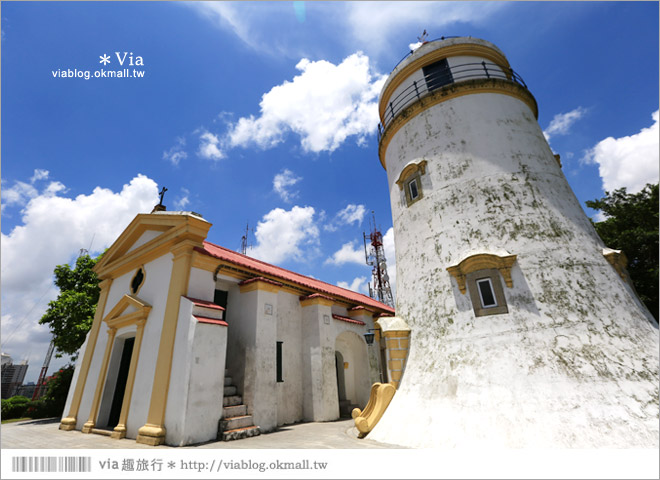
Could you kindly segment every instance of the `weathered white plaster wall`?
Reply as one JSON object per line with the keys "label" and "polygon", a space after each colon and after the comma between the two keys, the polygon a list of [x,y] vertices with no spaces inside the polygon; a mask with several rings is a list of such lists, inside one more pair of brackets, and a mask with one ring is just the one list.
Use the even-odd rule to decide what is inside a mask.
{"label": "weathered white plaster wall", "polygon": [[206,300],[212,302],[214,298],[215,283],[213,280],[213,273],[208,271],[202,270],[198,268],[191,268],[187,296],[191,298]]}
{"label": "weathered white plaster wall", "polygon": [[[331,307],[323,305],[313,305],[302,306],[302,339],[303,381],[304,386],[303,407],[304,419],[310,421],[330,421],[339,418],[339,409],[337,385],[337,375],[335,365],[335,339]],[[330,324],[326,324],[324,318],[327,314]]]}
{"label": "weathered white plaster wall", "polygon": [[[383,418],[370,435],[372,439],[416,447],[569,447],[580,448],[623,447],[656,447],[658,443],[658,333],[636,297],[602,255],[603,246],[562,173],[529,107],[514,97],[498,94],[472,94],[445,101],[417,115],[395,134],[386,153],[397,257],[397,314],[411,326],[411,348],[403,382]],[[463,295],[447,271],[469,252],[503,250],[518,256],[512,271],[513,287],[509,289],[501,280],[510,313],[475,318],[467,292]],[[424,198],[408,207],[395,181],[407,163],[427,159],[427,172],[422,178]]]}
{"label": "weathered white plaster wall", "polygon": [[[277,382],[277,425],[283,425],[298,422],[303,419],[303,409],[302,350],[301,345],[302,341],[301,308],[298,296],[281,290],[277,295],[277,305],[273,305],[273,313],[277,321],[277,330],[276,337],[273,341],[283,341],[282,359],[283,375],[283,382]],[[277,361],[274,357],[273,362]]]}

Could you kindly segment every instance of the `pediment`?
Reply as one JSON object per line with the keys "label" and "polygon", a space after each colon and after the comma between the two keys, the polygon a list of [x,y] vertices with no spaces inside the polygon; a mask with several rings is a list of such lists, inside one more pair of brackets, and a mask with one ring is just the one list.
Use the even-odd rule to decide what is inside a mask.
{"label": "pediment", "polygon": [[146,319],[152,307],[146,302],[134,295],[125,294],[115,305],[105,317],[103,320],[110,328],[120,328],[123,326],[133,324]]}
{"label": "pediment", "polygon": [[166,251],[168,247],[179,241],[189,239],[201,246],[212,224],[198,216],[189,212],[153,213],[151,214],[138,214],[108,249],[96,265],[95,270],[100,277],[106,277],[120,266],[132,259],[136,259],[160,249]]}

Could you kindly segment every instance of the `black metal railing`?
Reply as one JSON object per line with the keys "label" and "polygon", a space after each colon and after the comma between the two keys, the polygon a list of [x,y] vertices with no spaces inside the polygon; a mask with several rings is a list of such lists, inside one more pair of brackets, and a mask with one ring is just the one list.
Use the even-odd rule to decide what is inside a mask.
{"label": "black metal railing", "polygon": [[378,125],[378,142],[392,120],[414,101],[424,98],[436,90],[449,85],[472,79],[498,79],[513,82],[527,89],[525,82],[514,70],[508,67],[483,61],[479,63],[469,63],[451,66],[448,70],[424,76],[423,80],[414,82],[389,101],[383,116],[383,123]]}

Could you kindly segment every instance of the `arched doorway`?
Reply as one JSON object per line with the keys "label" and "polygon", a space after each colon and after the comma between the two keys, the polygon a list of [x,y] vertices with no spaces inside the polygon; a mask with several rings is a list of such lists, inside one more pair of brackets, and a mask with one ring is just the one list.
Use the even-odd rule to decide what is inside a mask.
{"label": "arched doorway", "polygon": [[346,393],[344,371],[344,361],[343,356],[340,351],[335,351],[335,363],[337,375],[338,396],[340,402],[346,400]]}
{"label": "arched doorway", "polygon": [[135,340],[135,336],[132,335],[115,339],[113,351],[111,358],[102,399],[96,428],[112,430],[118,424],[124,397],[126,390],[131,360],[134,348]]}
{"label": "arched doorway", "polygon": [[340,415],[349,417],[353,407],[364,408],[368,402],[370,389],[369,362],[366,343],[361,335],[351,331],[345,331],[338,335],[335,341],[335,356],[337,368],[337,381],[340,403]]}

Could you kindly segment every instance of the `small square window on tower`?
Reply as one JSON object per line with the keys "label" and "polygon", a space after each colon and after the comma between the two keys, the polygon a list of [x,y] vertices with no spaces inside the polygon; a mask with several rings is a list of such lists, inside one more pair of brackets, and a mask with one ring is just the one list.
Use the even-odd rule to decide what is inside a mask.
{"label": "small square window on tower", "polygon": [[426,174],[426,160],[423,160],[418,163],[412,163],[404,168],[396,182],[399,187],[403,192],[405,197],[406,205],[410,206],[419,200],[423,197],[422,180],[422,176]]}
{"label": "small square window on tower", "polygon": [[469,291],[472,305],[476,316],[483,316],[508,313],[508,309],[505,298],[500,277],[500,272],[496,269],[487,269],[473,272],[466,276],[467,287]]}

